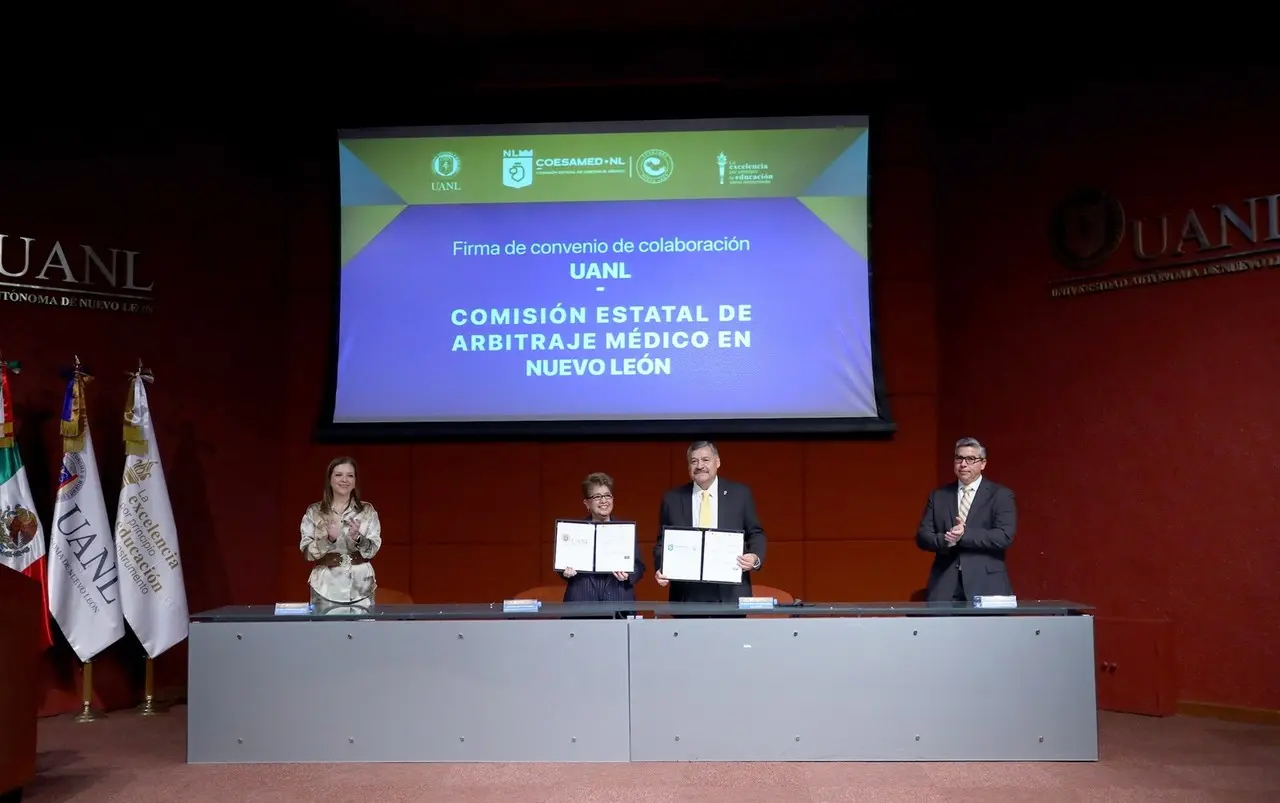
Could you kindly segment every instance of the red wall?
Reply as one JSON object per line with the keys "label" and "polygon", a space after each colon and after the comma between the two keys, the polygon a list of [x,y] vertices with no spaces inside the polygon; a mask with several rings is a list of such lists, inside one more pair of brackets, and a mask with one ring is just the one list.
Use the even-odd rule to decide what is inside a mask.
{"label": "red wall", "polygon": [[[1261,526],[1276,520],[1276,500],[1262,484],[1277,474],[1274,416],[1262,405],[1280,361],[1261,306],[1277,291],[1275,270],[1050,302],[1045,283],[1060,275],[1044,244],[1047,214],[1058,196],[1086,177],[1123,196],[1128,210],[1144,214],[1280,189],[1266,139],[1265,110],[1206,92],[1188,107],[1184,96],[1145,91],[1009,113],[994,125],[945,127],[934,144],[922,106],[901,102],[882,119],[874,170],[875,303],[892,413],[901,427],[892,442],[724,442],[724,474],[753,485],[771,545],[761,581],[809,599],[901,599],[923,584],[929,559],[911,541],[925,493],[945,472],[953,438],[972,433],[992,446],[990,474],[1018,490],[1024,527],[1010,559],[1019,596],[1081,598],[1114,616],[1174,618],[1183,698],[1277,708],[1276,602],[1262,590],[1280,549]],[[141,355],[158,376],[152,394],[180,532],[191,608],[303,598],[306,568],[296,550],[298,518],[319,492],[327,459],[347,450],[360,460],[364,490],[383,515],[387,546],[377,564],[381,583],[425,601],[495,599],[552,581],[545,535],[548,520],[579,510],[578,481],[589,471],[606,470],[618,478],[619,511],[654,531],[659,493],[683,479],[682,443],[424,445],[341,447],[313,446],[311,433],[325,379],[331,270],[328,145],[323,139],[289,176],[270,168],[271,155],[207,144],[192,135],[164,143],[122,137],[107,145],[42,141],[4,151],[0,232],[140,248],[157,279],[156,313],[143,317],[0,304],[0,348],[28,368],[15,382],[22,445],[47,519],[58,460],[59,368],[78,352],[101,377],[89,389],[92,420],[109,497],[122,461],[118,424],[127,371]],[[130,640],[105,658],[94,678],[108,705],[136,698],[140,649]],[[64,646],[51,655],[46,713],[74,708],[72,662]],[[186,652],[180,647],[158,664],[163,685],[183,682]],[[660,594],[650,576],[641,595]]]}
{"label": "red wall", "polygon": [[[1280,112],[1270,98],[1276,84],[1237,75],[1223,80],[1117,87],[1087,96],[1069,96],[989,116],[971,108],[938,115],[965,123],[947,127],[939,221],[940,261],[941,439],[970,432],[991,445],[990,474],[1018,492],[1021,530],[1009,561],[1018,594],[1093,602],[1101,615],[1174,622],[1180,699],[1280,709],[1280,600],[1274,585],[1280,559],[1276,398],[1280,393],[1279,269],[1274,268],[1053,300],[1047,283],[1072,275],[1050,256],[1047,234],[1051,210],[1064,195],[1082,185],[1108,190],[1121,200],[1129,219],[1175,213],[1170,230],[1178,232],[1186,209],[1195,206],[1211,237],[1217,238],[1217,220],[1209,205],[1280,192],[1280,167],[1275,138]],[[1128,234],[1115,255],[1091,274],[1137,268]],[[1227,252],[1246,247],[1237,235]],[[1254,247],[1280,250],[1276,240]]]}
{"label": "red wall", "polygon": [[[61,453],[58,422],[65,383],[58,374],[77,354],[96,375],[87,390],[90,419],[108,510],[114,511],[123,464],[121,419],[129,372],[141,357],[156,376],[151,398],[179,532],[190,607],[194,611],[231,602],[270,602],[275,596],[280,484],[283,470],[282,433],[283,320],[276,312],[283,304],[279,207],[267,178],[254,178],[242,154],[189,137],[163,139],[126,131],[109,140],[38,132],[3,149],[0,164],[0,232],[8,234],[3,257],[9,272],[21,268],[20,236],[35,237],[37,250],[61,241],[74,268],[82,263],[80,244],[140,250],[139,268],[155,285],[155,313],[141,316],[0,302],[0,352],[23,363],[23,372],[12,380],[18,439],[43,522],[49,526]],[[104,706],[131,704],[141,688],[141,649],[130,635],[103,654],[93,681]],[[47,656],[45,714],[69,710],[77,705],[75,661],[62,642]],[[185,644],[156,662],[160,684],[185,684]]]}

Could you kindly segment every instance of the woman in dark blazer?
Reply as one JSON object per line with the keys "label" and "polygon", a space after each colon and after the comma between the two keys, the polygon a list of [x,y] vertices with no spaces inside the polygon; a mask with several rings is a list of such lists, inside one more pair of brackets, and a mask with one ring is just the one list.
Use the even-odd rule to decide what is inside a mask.
{"label": "woman in dark blazer", "polygon": [[[635,600],[634,587],[644,575],[645,565],[641,560],[637,548],[633,572],[614,572],[610,574],[579,574],[570,566],[557,573],[567,581],[563,602],[615,602]],[[589,474],[582,484],[583,502],[589,514],[588,520],[594,522],[610,522],[614,504],[614,481],[609,475],[599,472]]]}

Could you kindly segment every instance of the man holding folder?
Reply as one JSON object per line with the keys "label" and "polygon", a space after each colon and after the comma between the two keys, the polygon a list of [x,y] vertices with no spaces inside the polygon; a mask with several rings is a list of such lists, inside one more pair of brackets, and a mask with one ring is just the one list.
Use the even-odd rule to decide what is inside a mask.
{"label": "man holding folder", "polygon": [[[752,596],[750,572],[760,569],[765,554],[766,538],[756,513],[753,495],[746,485],[718,477],[720,459],[716,445],[707,441],[698,441],[688,446],[687,457],[691,481],[667,492],[662,499],[659,521],[660,530],[655,548],[655,576],[660,586],[670,586],[669,599],[673,602],[715,602],[736,603],[739,598]],[[685,581],[667,578],[662,571],[667,550],[666,533],[668,529],[688,529],[734,531],[743,533],[743,553],[736,558],[736,567],[741,570],[741,581],[736,583]]]}

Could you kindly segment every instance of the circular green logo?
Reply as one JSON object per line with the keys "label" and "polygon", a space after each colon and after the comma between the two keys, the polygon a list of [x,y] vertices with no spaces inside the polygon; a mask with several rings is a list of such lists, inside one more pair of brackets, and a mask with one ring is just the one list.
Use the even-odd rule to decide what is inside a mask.
{"label": "circular green logo", "polygon": [[644,152],[639,158],[637,171],[640,178],[647,183],[658,184],[665,182],[671,177],[674,169],[674,163],[672,157],[665,150],[651,149]]}
{"label": "circular green logo", "polygon": [[438,153],[434,156],[431,165],[433,172],[438,176],[444,178],[450,178],[458,173],[461,165],[460,158],[456,153],[446,151]]}

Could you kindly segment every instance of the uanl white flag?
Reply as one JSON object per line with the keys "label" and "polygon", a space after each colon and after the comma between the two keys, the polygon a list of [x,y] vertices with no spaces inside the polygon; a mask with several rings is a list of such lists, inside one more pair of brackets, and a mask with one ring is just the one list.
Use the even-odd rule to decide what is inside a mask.
{"label": "uanl white flag", "polygon": [[62,414],[63,455],[51,530],[50,547],[49,596],[51,614],[82,663],[90,661],[125,634],[119,572],[86,410],[85,383],[90,378],[77,361],[65,393]]}
{"label": "uanl white flag", "polygon": [[150,658],[155,658],[187,637],[189,622],[184,578],[176,528],[145,386],[152,376],[141,368],[134,376],[124,415],[124,433],[126,460],[116,520],[116,549],[119,562],[126,576],[122,591],[125,617]]}
{"label": "uanl white flag", "polygon": [[34,500],[14,436],[14,422],[9,380],[10,374],[19,371],[18,363],[0,361],[0,565],[29,577],[40,584],[43,613],[41,620],[42,646],[46,648],[53,644],[47,608],[47,568],[45,532],[35,511]]}

